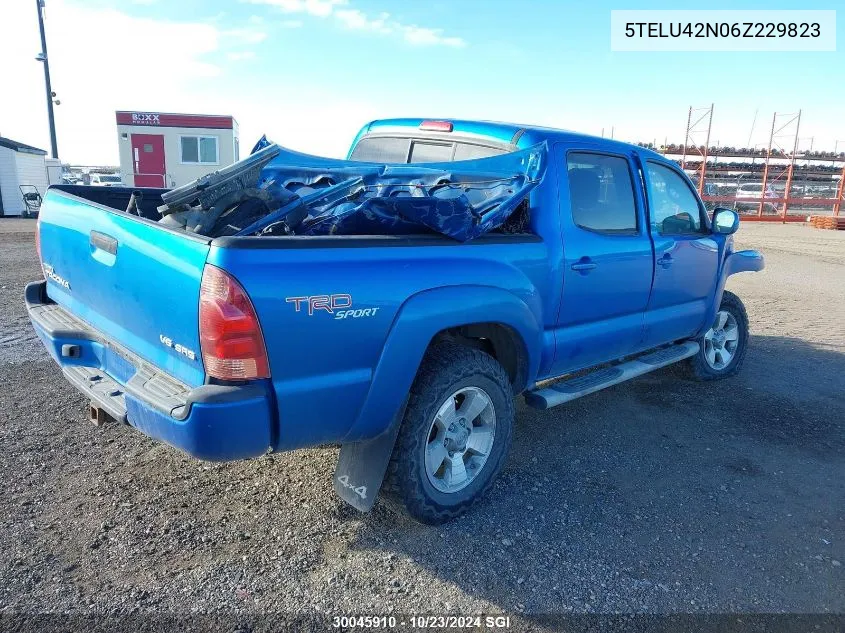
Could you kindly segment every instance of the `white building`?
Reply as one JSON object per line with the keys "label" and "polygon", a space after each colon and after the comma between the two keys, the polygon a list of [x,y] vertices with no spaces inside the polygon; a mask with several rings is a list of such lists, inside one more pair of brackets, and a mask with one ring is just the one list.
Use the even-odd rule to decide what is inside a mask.
{"label": "white building", "polygon": [[239,160],[238,127],[233,116],[117,111],[116,115],[121,173],[125,185],[135,187],[178,187]]}
{"label": "white building", "polygon": [[49,184],[47,168],[45,162],[46,151],[0,136],[0,216],[18,216],[23,215],[26,209],[24,202],[21,186],[26,190],[31,190],[30,186],[35,187],[39,194],[43,197]]}

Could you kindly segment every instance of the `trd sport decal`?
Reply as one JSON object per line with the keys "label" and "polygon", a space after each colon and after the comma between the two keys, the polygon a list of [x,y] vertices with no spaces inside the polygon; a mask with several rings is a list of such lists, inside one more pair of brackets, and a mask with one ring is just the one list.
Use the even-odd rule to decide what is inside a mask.
{"label": "trd sport decal", "polygon": [[334,316],[334,320],[375,316],[380,307],[354,309],[351,294],[333,294],[331,295],[324,295],[289,297],[284,301],[294,304],[296,312],[307,311],[308,316],[312,316],[319,311],[324,311]]}

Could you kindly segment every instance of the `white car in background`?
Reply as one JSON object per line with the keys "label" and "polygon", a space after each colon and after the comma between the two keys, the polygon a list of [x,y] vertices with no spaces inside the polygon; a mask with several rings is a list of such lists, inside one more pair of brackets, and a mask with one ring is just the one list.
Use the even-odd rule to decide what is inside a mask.
{"label": "white car in background", "polygon": [[[746,183],[740,185],[736,191],[736,201],[734,205],[737,210],[744,211],[756,211],[759,207],[759,200],[777,199],[779,197],[770,184],[766,184],[765,197],[763,193],[762,183]],[[776,213],[778,208],[777,203],[765,202],[763,208],[764,213]]]}
{"label": "white car in background", "polygon": [[107,186],[111,187],[118,186],[124,186],[121,175],[119,174],[91,174],[90,186]]}

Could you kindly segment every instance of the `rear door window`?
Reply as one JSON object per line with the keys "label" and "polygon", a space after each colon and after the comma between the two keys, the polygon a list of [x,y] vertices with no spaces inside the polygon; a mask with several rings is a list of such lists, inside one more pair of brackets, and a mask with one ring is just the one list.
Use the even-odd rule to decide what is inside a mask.
{"label": "rear door window", "polygon": [[637,235],[637,214],[631,172],[628,160],[623,157],[596,153],[578,152],[570,152],[567,156],[567,169],[569,181],[571,210],[573,220],[576,225],[584,229],[601,233]]}

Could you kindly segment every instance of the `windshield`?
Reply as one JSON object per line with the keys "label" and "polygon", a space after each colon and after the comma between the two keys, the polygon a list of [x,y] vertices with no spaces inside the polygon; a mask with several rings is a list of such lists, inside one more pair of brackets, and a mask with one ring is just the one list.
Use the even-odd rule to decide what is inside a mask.
{"label": "windshield", "polygon": [[123,182],[121,176],[111,175],[99,175],[99,182],[119,183]]}

